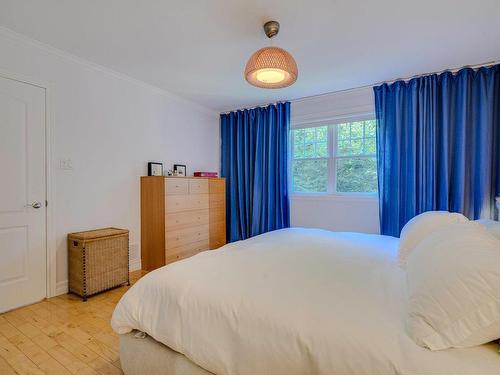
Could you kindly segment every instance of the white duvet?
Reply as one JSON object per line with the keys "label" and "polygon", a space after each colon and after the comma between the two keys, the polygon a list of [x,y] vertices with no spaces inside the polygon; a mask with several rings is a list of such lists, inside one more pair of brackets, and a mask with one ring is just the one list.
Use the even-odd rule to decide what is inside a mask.
{"label": "white duvet", "polygon": [[296,228],[276,231],[224,246],[221,250],[206,252],[151,272],[136,283],[122,298],[113,314],[112,325],[116,332],[122,334],[138,329],[186,356],[201,367],[216,374],[281,375],[316,374],[334,375],[393,374],[500,374],[500,358],[497,345],[491,344],[473,348],[432,352],[416,345],[405,332],[405,305],[406,281],[404,272],[397,266],[397,238],[353,233],[337,233],[321,230]]}

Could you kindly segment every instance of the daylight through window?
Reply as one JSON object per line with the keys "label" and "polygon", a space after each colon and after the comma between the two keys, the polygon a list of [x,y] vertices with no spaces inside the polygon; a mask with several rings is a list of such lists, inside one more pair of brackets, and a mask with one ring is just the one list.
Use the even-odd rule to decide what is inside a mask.
{"label": "daylight through window", "polygon": [[292,130],[292,191],[296,193],[375,193],[377,189],[376,150],[376,127],[374,119],[313,127],[297,128]]}

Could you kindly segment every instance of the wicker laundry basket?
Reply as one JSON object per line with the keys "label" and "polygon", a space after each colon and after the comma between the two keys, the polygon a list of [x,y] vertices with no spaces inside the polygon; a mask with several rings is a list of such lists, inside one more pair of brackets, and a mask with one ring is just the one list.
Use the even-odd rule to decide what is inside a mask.
{"label": "wicker laundry basket", "polygon": [[130,286],[129,277],[129,230],[114,228],[104,228],[95,230],[74,233],[68,234],[69,284],[69,291],[82,297],[84,302],[91,295],[101,292],[126,283]]}

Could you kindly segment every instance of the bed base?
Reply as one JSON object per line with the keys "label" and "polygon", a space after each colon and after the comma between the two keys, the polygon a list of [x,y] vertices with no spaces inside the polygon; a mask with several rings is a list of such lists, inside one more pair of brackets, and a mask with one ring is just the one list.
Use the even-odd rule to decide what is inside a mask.
{"label": "bed base", "polygon": [[136,338],[137,330],[127,334],[119,335],[120,339],[120,359],[122,369],[125,375],[213,375],[212,373],[205,370],[197,365],[182,354],[174,351],[163,344],[146,335],[144,338]]}

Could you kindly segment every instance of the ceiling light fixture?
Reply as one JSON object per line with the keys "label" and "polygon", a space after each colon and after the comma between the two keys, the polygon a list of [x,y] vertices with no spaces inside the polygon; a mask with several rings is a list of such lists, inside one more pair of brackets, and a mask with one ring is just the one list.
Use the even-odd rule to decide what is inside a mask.
{"label": "ceiling light fixture", "polygon": [[[245,78],[247,82],[256,87],[274,89],[287,87],[291,85],[297,80],[298,74],[298,70],[297,65],[292,55],[282,48],[271,46],[260,49],[255,52],[250,58],[246,65],[245,72]],[[271,39],[278,34],[280,25],[277,21],[269,21],[264,24],[264,30],[267,37]]]}

